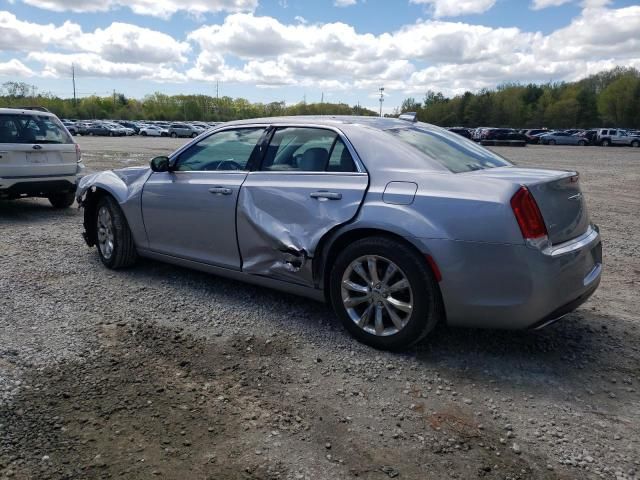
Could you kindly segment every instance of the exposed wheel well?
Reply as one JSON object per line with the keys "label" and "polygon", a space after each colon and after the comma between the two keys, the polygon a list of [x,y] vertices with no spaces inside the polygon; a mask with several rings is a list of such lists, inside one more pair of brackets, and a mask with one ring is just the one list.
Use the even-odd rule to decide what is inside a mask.
{"label": "exposed wheel well", "polygon": [[[348,231],[340,235],[334,240],[329,238],[321,244],[320,248],[316,253],[316,258],[320,258],[321,260],[314,269],[318,284],[322,285],[326,300],[329,300],[328,296],[329,292],[328,284],[330,275],[330,269],[339,253],[349,244],[361,239],[374,236],[390,238],[403,244],[412,250],[421,258],[423,258],[427,268],[431,271],[435,278],[438,278],[440,272],[435,272],[433,267],[427,259],[427,256],[422,252],[412,243],[401,236],[385,230],[373,228],[361,228]],[[442,298],[438,285],[438,295]]]}
{"label": "exposed wheel well", "polygon": [[96,222],[97,204],[101,197],[108,196],[112,196],[109,192],[98,187],[93,187],[92,189],[88,190],[82,203],[82,205],[84,212],[84,218],[83,223],[86,234],[85,239],[89,246],[94,246],[97,241]]}

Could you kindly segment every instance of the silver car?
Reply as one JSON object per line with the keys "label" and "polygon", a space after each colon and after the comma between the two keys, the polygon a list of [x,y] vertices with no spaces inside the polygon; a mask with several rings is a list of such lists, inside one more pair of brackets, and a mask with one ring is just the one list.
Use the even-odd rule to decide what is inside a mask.
{"label": "silver car", "polygon": [[584,146],[588,145],[587,139],[582,136],[561,131],[555,131],[549,133],[543,134],[539,136],[539,143],[546,145],[577,145]]}
{"label": "silver car", "polygon": [[377,348],[403,349],[423,338],[440,320],[454,326],[518,329],[542,327],[578,307],[597,289],[601,273],[601,242],[597,227],[590,223],[576,172],[517,167],[481,146],[438,127],[407,120],[353,117],[293,117],[237,121],[221,125],[165,157],[154,157],[150,166],[96,173],[81,180],[76,196],[84,209],[85,238],[89,246],[96,245],[101,261],[109,268],[129,267],[143,256],[330,302],[348,331],[362,341]]}

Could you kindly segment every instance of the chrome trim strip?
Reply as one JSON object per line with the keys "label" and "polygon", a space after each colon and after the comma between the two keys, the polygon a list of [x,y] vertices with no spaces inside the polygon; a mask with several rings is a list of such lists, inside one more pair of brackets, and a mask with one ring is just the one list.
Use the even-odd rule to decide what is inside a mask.
{"label": "chrome trim strip", "polygon": [[[346,172],[349,173],[361,173],[368,174],[367,169],[350,141],[346,136],[342,130],[335,126],[331,125],[326,125],[319,123],[308,124],[291,122],[279,124],[265,123],[253,123],[234,125],[224,125],[204,132],[169,155],[171,161],[192,145],[214,134],[227,130],[231,130],[251,128],[268,128],[271,126],[278,128],[315,128],[329,130],[335,132],[345,144],[353,159],[359,172]],[[309,173],[345,173],[343,172],[306,172]]]}
{"label": "chrome trim strip", "polygon": [[602,265],[601,263],[597,263],[594,267],[589,274],[587,274],[583,280],[583,286],[587,286],[594,282],[600,275],[602,270]]}
{"label": "chrome trim strip", "polygon": [[567,242],[558,245],[545,248],[542,253],[549,256],[554,257],[572,253],[585,247],[599,238],[599,233],[590,225],[585,233],[578,237]]}

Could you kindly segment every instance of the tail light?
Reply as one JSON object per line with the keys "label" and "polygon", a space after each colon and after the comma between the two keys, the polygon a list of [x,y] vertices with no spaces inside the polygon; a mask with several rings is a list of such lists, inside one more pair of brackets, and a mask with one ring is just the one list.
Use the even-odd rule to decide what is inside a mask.
{"label": "tail light", "polygon": [[541,213],[535,200],[530,192],[526,187],[522,186],[514,195],[511,200],[511,206],[524,238],[527,239],[539,239],[547,236],[547,230]]}
{"label": "tail light", "polygon": [[80,163],[81,161],[81,151],[79,146],[76,142],[75,146],[76,156],[77,163]]}

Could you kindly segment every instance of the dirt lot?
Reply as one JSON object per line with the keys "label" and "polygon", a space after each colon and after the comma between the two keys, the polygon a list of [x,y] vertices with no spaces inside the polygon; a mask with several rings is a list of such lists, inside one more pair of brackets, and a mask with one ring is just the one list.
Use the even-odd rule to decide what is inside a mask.
{"label": "dirt lot", "polygon": [[[74,208],[62,212],[51,210],[46,201],[30,200],[0,203],[0,478],[109,478],[244,479],[405,478],[409,479],[638,478],[640,470],[640,150],[628,148],[568,147],[534,147],[497,150],[518,164],[579,169],[593,220],[600,225],[604,242],[605,272],[601,287],[587,304],[555,325],[538,332],[503,332],[439,328],[417,348],[402,354],[380,353],[350,339],[326,306],[284,294],[146,260],[128,271],[112,272],[103,268],[95,252],[81,241],[81,213]],[[79,138],[88,171],[145,163],[150,157],[171,152],[182,140],[131,138]]]}

